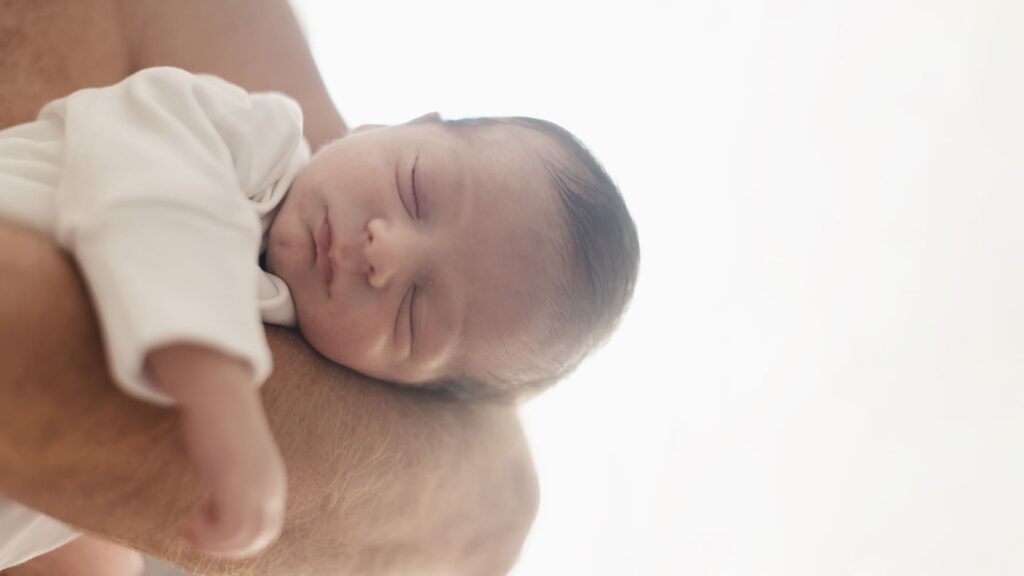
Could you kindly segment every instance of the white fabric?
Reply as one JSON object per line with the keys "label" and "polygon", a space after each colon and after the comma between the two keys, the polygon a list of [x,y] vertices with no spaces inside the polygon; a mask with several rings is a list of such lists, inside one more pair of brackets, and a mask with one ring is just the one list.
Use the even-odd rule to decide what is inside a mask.
{"label": "white fabric", "polygon": [[54,549],[68,542],[77,536],[76,532],[58,521],[9,500],[0,499],[0,570],[14,566]]}
{"label": "white fabric", "polygon": [[[144,372],[145,354],[166,343],[185,341],[207,345],[249,361],[254,370],[254,385],[266,379],[272,366],[261,320],[286,325],[295,324],[294,306],[284,281],[259,269],[257,256],[264,247],[264,235],[297,172],[310,160],[309,148],[303,138],[301,109],[291,98],[275,93],[251,94],[220,79],[171,68],[146,69],[111,87],[83,90],[44,106],[37,121],[0,131],[0,218],[19,221],[56,238],[76,259],[94,300],[102,329],[108,363],[117,384],[131,396],[160,405],[172,402]],[[3,523],[2,511],[15,509],[0,498],[0,534],[18,533],[17,528]],[[24,508],[12,517],[28,530]],[[0,553],[17,544],[0,537]],[[25,550],[47,548],[29,538]],[[0,568],[18,554],[0,555]],[[33,516],[31,523],[48,524]]]}

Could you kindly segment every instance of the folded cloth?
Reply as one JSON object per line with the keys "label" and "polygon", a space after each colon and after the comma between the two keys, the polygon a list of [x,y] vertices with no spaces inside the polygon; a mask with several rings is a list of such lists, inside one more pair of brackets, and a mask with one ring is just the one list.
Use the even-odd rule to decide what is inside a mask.
{"label": "folded cloth", "polygon": [[15,566],[52,550],[74,539],[78,534],[70,527],[52,518],[12,501],[0,498],[0,570]]}

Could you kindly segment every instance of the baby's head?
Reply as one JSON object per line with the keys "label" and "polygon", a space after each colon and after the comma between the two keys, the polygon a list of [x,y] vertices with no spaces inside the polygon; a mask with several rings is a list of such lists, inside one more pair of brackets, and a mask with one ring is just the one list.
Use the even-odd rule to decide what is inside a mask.
{"label": "baby's head", "polygon": [[631,296],[639,263],[636,230],[619,193],[602,168],[571,134],[551,123],[527,118],[477,119],[445,121],[429,116],[410,123],[354,134],[323,148],[297,177],[271,228],[267,266],[290,286],[304,337],[326,357],[366,374],[389,381],[452,392],[462,396],[517,396],[546,387],[566,374],[613,331]]}

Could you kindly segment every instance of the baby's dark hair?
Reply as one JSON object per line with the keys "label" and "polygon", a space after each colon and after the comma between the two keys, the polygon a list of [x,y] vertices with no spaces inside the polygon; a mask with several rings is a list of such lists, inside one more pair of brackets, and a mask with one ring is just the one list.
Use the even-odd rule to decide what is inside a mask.
{"label": "baby's dark hair", "polygon": [[558,150],[555,155],[537,152],[561,211],[566,230],[563,259],[570,274],[557,288],[548,335],[541,342],[527,343],[526,361],[530,364],[515,374],[486,373],[461,375],[458,379],[435,383],[436,388],[455,397],[489,397],[503,401],[534,395],[572,372],[588,354],[605,342],[617,326],[631,299],[639,267],[639,244],[636,228],[620,192],[599,162],[574,135],[552,122],[528,117],[487,118],[444,120],[444,126],[469,139],[484,130],[495,128],[520,128],[543,135]]}

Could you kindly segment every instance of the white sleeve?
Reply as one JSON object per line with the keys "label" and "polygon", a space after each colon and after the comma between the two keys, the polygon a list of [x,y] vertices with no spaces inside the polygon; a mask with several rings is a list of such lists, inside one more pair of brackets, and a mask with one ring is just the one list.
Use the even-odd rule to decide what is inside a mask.
{"label": "white sleeve", "polygon": [[145,355],[155,347],[183,341],[208,346],[248,361],[254,370],[254,386],[264,381],[271,371],[271,360],[258,310],[256,274],[261,233],[260,220],[245,194],[284,167],[301,141],[301,112],[293,100],[277,95],[253,96],[221,80],[169,68],[146,69],[109,88],[80,91],[44,109],[40,115],[64,115],[66,130],[66,170],[58,192],[57,240],[76,257],[96,305],[113,377],[131,396],[164,405],[172,401],[145,372]]}

